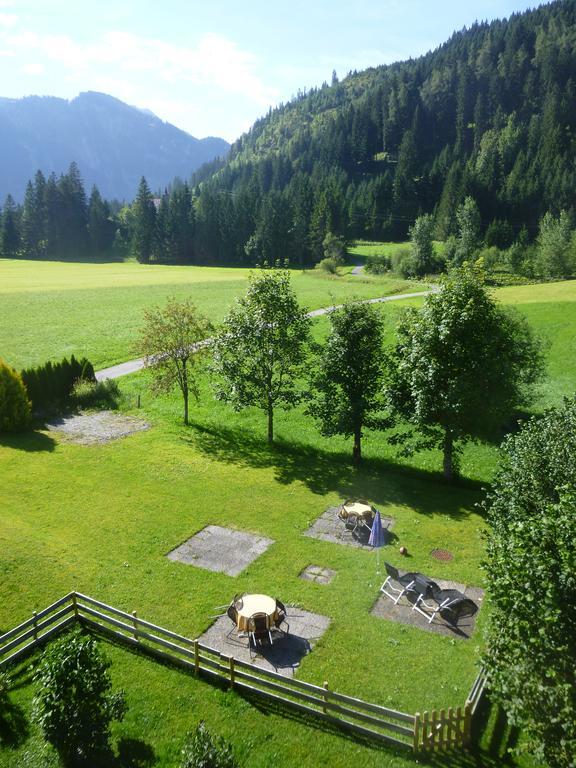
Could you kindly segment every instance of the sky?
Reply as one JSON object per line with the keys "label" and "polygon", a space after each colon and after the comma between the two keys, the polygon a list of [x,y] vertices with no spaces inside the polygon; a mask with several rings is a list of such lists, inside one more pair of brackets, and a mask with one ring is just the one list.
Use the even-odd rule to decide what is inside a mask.
{"label": "sky", "polygon": [[279,2],[272,0],[153,0],[100,0],[88,3],[81,0],[0,0],[0,97],[18,98],[29,95],[47,95],[70,99],[85,91],[101,91],[154,114],[197,137],[220,136],[232,142],[272,107],[304,90],[331,80],[333,69],[341,79],[349,72],[418,56],[441,45],[453,32],[478,21],[505,17],[538,4],[515,0],[290,0]]}

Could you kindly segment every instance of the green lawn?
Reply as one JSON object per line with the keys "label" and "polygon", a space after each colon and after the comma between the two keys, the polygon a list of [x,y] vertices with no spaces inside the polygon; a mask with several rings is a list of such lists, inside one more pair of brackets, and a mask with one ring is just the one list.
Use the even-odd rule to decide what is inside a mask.
{"label": "green lawn", "polygon": [[[150,265],[141,265],[136,262],[89,264],[0,259],[0,356],[13,366],[20,368],[71,355],[87,355],[97,368],[121,362],[134,356],[133,343],[145,309],[165,302],[168,296],[189,297],[214,321],[221,320],[233,299],[244,292],[250,271],[246,269]],[[313,309],[354,297],[366,298],[406,291],[425,290],[425,285],[388,276],[369,278],[350,276],[332,277],[319,270],[293,271],[293,284],[303,306]]]}
{"label": "green lawn", "polygon": [[[449,487],[439,477],[440,456],[435,452],[399,460],[381,433],[365,440],[365,466],[358,471],[350,467],[348,441],[323,439],[301,409],[276,418],[277,444],[270,450],[265,443],[265,419],[258,410],[235,414],[212,399],[206,379],[189,429],[180,425],[181,403],[177,396],[153,400],[146,387],[147,372],[121,379],[125,410],[148,419],[153,429],[104,446],[84,447],[58,442],[45,432],[0,439],[0,471],[3,501],[0,555],[0,633],[74,588],[193,638],[203,632],[216,608],[240,591],[262,591],[331,618],[331,626],[299,668],[298,677],[318,684],[327,679],[334,689],[410,712],[462,704],[476,673],[485,609],[480,614],[477,632],[471,641],[452,640],[371,616],[370,611],[384,576],[377,574],[375,554],[315,540],[301,535],[326,508],[351,495],[367,496],[395,520],[396,543],[386,548],[381,558],[428,575],[482,586],[483,522],[476,505],[497,461],[495,446],[470,446],[464,453],[464,481]],[[241,698],[123,650],[107,646],[116,683],[126,688],[130,709],[126,722],[115,729],[116,738],[141,741],[154,751],[157,766],[176,766],[184,733],[202,718],[233,742],[244,765],[408,766],[413,759],[308,725],[303,720],[260,709]],[[574,386],[573,330],[576,326],[576,282],[500,290],[497,295],[518,307],[545,337],[551,378],[538,405],[555,403]],[[168,560],[166,553],[210,522],[272,537],[276,544],[235,579]],[[135,317],[137,304],[153,290],[161,296],[167,285],[211,293],[215,312],[224,312],[227,300],[245,286],[245,274],[236,281],[184,270],[189,280],[89,290],[105,315],[119,290],[139,296],[125,309]],[[330,290],[356,292],[374,290],[355,278],[331,280],[311,273],[294,276],[297,288],[311,307],[323,303]],[[16,746],[0,748],[0,766],[46,766],[35,729]],[[87,341],[80,353],[108,362],[105,341],[91,333],[88,315],[73,327],[59,326]],[[51,328],[46,336],[36,314],[27,314],[31,334],[40,334],[34,353],[41,359],[55,353],[59,333]],[[299,579],[302,569],[311,563],[336,569],[337,577],[328,587]],[[475,763],[453,758],[453,766],[501,765],[497,749],[486,741]],[[52,291],[31,290],[35,302],[52,294],[77,296],[78,271],[67,289],[51,274]],[[28,715],[32,689],[24,666],[13,700]],[[381,306],[388,323],[390,344],[400,307],[394,304]],[[22,274],[4,294],[24,300],[26,282]],[[452,562],[438,563],[429,553],[438,546],[456,554]],[[63,280],[71,267],[94,268],[102,265],[53,265]],[[325,317],[315,322],[315,334],[322,337],[329,325]],[[501,724],[493,722],[488,738],[497,741]],[[411,557],[405,560],[397,553],[400,543],[407,547]],[[3,330],[16,353],[20,342]],[[143,398],[143,409],[134,408],[139,392]],[[144,281],[143,272],[123,273]],[[128,333],[118,350],[128,349]],[[114,271],[125,265],[103,265]]]}

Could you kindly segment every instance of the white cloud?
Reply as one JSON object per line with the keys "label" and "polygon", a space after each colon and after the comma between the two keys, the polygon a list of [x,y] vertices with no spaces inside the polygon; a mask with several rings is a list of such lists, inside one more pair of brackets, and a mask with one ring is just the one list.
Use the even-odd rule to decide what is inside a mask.
{"label": "white cloud", "polygon": [[267,86],[257,74],[258,61],[254,55],[241,49],[231,40],[217,34],[210,34],[203,36],[195,47],[176,46],[158,39],[141,37],[128,32],[112,31],[106,33],[96,42],[88,44],[79,44],[67,35],[39,35],[31,30],[20,34],[5,36],[5,41],[12,47],[29,53],[34,51],[72,71],[110,76],[121,73],[123,77],[138,74],[170,84],[181,84],[187,82],[203,86],[210,85],[227,92],[239,94],[262,107],[267,106],[277,98],[277,91]]}
{"label": "white cloud", "polygon": [[[12,14],[0,13],[0,27],[9,28],[13,27],[17,24],[18,20],[18,16]],[[0,9],[2,6],[0,4]]]}
{"label": "white cloud", "polygon": [[26,65],[22,67],[22,71],[27,75],[36,76],[43,74],[45,71],[45,66],[41,63],[31,63]]}

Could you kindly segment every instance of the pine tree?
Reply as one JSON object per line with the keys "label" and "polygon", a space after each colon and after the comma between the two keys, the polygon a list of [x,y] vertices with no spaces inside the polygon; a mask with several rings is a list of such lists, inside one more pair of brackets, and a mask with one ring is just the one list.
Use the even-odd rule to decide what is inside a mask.
{"label": "pine tree", "polygon": [[156,235],[156,210],[152,195],[145,178],[142,176],[139,186],[137,196],[133,204],[134,218],[133,222],[132,251],[140,263],[149,263],[153,255]]}

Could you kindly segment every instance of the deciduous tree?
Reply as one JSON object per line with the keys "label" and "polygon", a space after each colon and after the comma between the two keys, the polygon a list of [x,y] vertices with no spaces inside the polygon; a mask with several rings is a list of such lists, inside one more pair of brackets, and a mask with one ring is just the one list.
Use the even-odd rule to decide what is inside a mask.
{"label": "deciduous tree", "polygon": [[362,303],[349,303],[330,314],[331,330],[325,345],[318,348],[319,364],[311,379],[312,402],[307,411],[319,421],[322,434],[326,436],[341,435],[353,438],[353,460],[357,466],[361,461],[361,439],[365,427],[380,426],[381,422],[377,418],[377,413],[382,407],[381,398],[383,363],[383,322],[381,316],[372,306]]}
{"label": "deciduous tree", "polygon": [[273,443],[273,421],[275,407],[291,408],[301,400],[303,395],[297,379],[303,374],[306,344],[309,338],[310,320],[299,306],[290,282],[289,271],[271,268],[252,277],[246,294],[236,302],[228,314],[213,345],[213,371],[217,378],[215,386],[217,398],[230,403],[238,410],[250,406],[265,410],[268,418],[268,442]]}
{"label": "deciduous tree", "polygon": [[498,305],[485,287],[479,266],[468,265],[454,270],[444,279],[439,292],[429,295],[421,309],[407,309],[398,329],[399,338],[387,387],[388,396],[393,409],[413,427],[420,439],[411,444],[399,435],[395,439],[404,441],[406,450],[439,447],[443,450],[444,476],[449,479],[454,475],[456,451],[462,442],[491,436],[510,415],[514,407],[528,400],[531,387],[541,375],[543,363],[539,345],[525,320]]}
{"label": "deciduous tree", "polygon": [[164,307],[155,307],[145,312],[144,321],[136,347],[140,354],[144,355],[146,365],[152,372],[152,389],[157,392],[169,392],[175,385],[180,389],[184,403],[184,424],[189,424],[189,398],[191,394],[197,401],[199,395],[197,370],[207,346],[202,343],[211,335],[213,328],[209,320],[201,314],[190,300],[180,302],[171,297]]}

